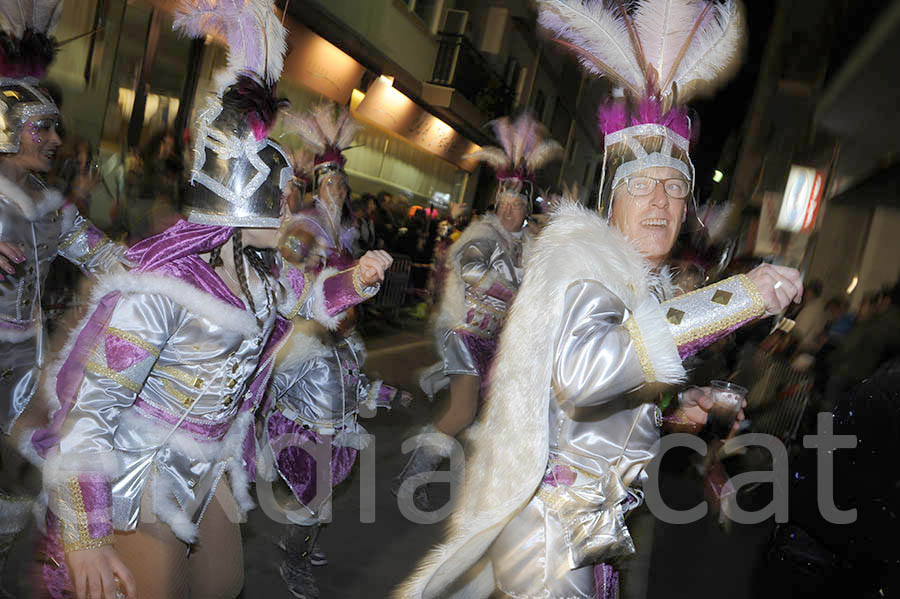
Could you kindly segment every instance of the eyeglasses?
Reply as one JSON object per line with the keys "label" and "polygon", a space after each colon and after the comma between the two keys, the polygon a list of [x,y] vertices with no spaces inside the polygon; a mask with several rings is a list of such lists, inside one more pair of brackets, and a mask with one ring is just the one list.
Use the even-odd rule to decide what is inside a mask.
{"label": "eyeglasses", "polygon": [[657,184],[662,182],[667,196],[673,199],[682,200],[686,198],[690,193],[690,185],[684,178],[674,178],[662,179],[646,176],[637,176],[635,177],[627,177],[623,179],[629,194],[636,197],[640,197],[649,196],[655,189]]}

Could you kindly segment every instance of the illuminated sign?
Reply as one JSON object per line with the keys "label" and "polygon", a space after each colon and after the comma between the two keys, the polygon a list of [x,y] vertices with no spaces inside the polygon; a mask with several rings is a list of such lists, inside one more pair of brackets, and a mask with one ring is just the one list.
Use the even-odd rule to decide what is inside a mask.
{"label": "illuminated sign", "polygon": [[778,229],[794,232],[804,232],[812,230],[815,224],[823,193],[824,177],[820,172],[813,168],[793,165],[789,175],[776,225]]}
{"label": "illuminated sign", "polygon": [[390,78],[381,76],[372,83],[361,101],[356,102],[362,94],[356,94],[351,106],[352,114],[358,119],[400,136],[422,149],[438,156],[470,172],[477,166],[477,162],[463,157],[480,149],[480,147],[467,139],[445,122],[426,111],[401,92],[393,87]]}

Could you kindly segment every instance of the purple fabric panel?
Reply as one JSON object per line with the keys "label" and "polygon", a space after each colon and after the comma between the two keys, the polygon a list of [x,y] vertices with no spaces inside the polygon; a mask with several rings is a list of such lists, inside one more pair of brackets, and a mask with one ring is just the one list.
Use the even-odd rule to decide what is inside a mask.
{"label": "purple fabric panel", "polygon": [[477,369],[482,379],[482,386],[484,387],[490,371],[490,366],[497,349],[497,338],[486,338],[460,330],[459,334],[473,358]]}
{"label": "purple fabric panel", "polygon": [[323,284],[326,312],[330,316],[335,316],[360,303],[368,299],[359,295],[356,291],[353,281],[353,269],[348,269],[335,274],[325,280]]}
{"label": "purple fabric panel", "polygon": [[60,428],[75,402],[77,392],[81,385],[84,374],[84,366],[105,330],[120,295],[117,291],[103,297],[78,336],[72,350],[60,369],[57,379],[56,390],[60,407],[53,415],[47,427],[37,430],[32,436],[31,441],[37,453],[42,457],[46,457],[47,451],[58,443]]}
{"label": "purple fabric panel", "polygon": [[708,346],[725,337],[754,319],[750,318],[729,328],[707,336],[703,337],[682,345],[678,346],[678,351],[681,358],[683,360],[697,353]]}
{"label": "purple fabric panel", "polygon": [[376,406],[379,407],[389,408],[391,403],[398,393],[398,389],[389,385],[382,383],[376,401]]}
{"label": "purple fabric panel", "polygon": [[249,483],[255,482],[256,478],[256,467],[257,445],[255,433],[255,424],[252,420],[247,423],[247,427],[242,442],[242,446],[241,450],[242,454],[243,467],[248,476]]}
{"label": "purple fabric panel", "polygon": [[602,563],[594,566],[595,599],[617,599],[618,595],[619,579],[619,573],[613,566]]}
{"label": "purple fabric panel", "polygon": [[109,482],[101,475],[80,475],[78,480],[87,517],[89,534],[92,539],[100,539],[113,534],[112,517],[111,511],[112,503],[111,488]]}
{"label": "purple fabric panel", "polygon": [[555,464],[550,472],[546,473],[542,483],[551,486],[555,487],[559,484],[570,486],[574,483],[577,477],[576,472],[567,466],[562,464]]}
{"label": "purple fabric panel", "polygon": [[99,230],[96,226],[90,225],[86,230],[86,236],[89,249],[94,249],[98,245],[103,242],[106,238],[103,232]]}
{"label": "purple fabric panel", "polygon": [[293,292],[298,298],[302,297],[307,284],[306,277],[300,269],[295,267],[289,267],[287,275],[289,284]]}
{"label": "purple fabric panel", "polygon": [[[270,440],[283,447],[279,452],[276,461],[279,472],[288,484],[297,499],[307,506],[317,495],[316,468],[316,460],[310,453],[301,448],[302,444],[313,443],[319,445],[330,442],[330,438],[325,437],[290,420],[276,412],[269,418],[267,426]],[[331,447],[331,479],[330,483],[332,488],[344,481],[351,472],[357,456],[357,450],[345,447]]]}
{"label": "purple fabric panel", "polygon": [[502,284],[494,282],[486,292],[486,295],[508,302],[513,298],[514,293]]}
{"label": "purple fabric panel", "polygon": [[352,255],[345,251],[338,252],[333,250],[328,252],[328,255],[326,261],[326,266],[338,269],[339,270],[345,270],[354,266],[356,262],[353,258]]}
{"label": "purple fabric panel", "polygon": [[28,325],[23,325],[0,320],[0,329],[6,329],[16,331],[21,331],[25,330],[30,327],[26,326]]}
{"label": "purple fabric panel", "polygon": [[[232,424],[231,420],[223,422],[204,424],[186,419],[181,424],[179,428],[192,434],[197,440],[202,442],[219,440],[224,436]],[[134,407],[143,415],[151,419],[159,420],[173,426],[177,423],[180,417],[167,412],[156,407],[140,398],[134,402]]]}
{"label": "purple fabric panel", "polygon": [[37,594],[53,599],[70,599],[75,594],[68,571],[63,544],[61,538],[60,521],[51,509],[46,511],[46,532],[40,535],[37,541],[36,551],[41,560],[36,562],[37,566],[33,574],[34,581],[33,588],[42,590],[44,594]]}
{"label": "purple fabric panel", "polygon": [[148,351],[133,344],[129,341],[123,339],[113,334],[107,334],[105,337],[105,355],[108,367],[117,372],[121,372],[145,359],[150,355]]}
{"label": "purple fabric panel", "polygon": [[136,272],[152,272],[169,276],[188,283],[239,309],[245,309],[244,303],[232,293],[212,267],[198,256],[210,251],[226,243],[233,233],[233,228],[202,225],[180,220],[176,224],[159,234],[137,243],[126,253],[126,257],[137,265]]}

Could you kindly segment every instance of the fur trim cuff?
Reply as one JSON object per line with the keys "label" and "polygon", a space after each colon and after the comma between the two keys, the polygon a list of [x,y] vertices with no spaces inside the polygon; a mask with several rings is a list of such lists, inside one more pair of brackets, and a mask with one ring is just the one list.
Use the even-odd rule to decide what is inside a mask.
{"label": "fur trim cuff", "polygon": [[318,322],[330,330],[336,330],[344,316],[344,313],[339,313],[333,316],[328,314],[324,286],[325,281],[330,277],[338,274],[337,270],[333,268],[324,268],[316,279],[312,287],[311,316]]}
{"label": "fur trim cuff", "polygon": [[652,295],[643,299],[625,325],[631,336],[633,344],[648,383],[658,382],[667,383],[677,383],[685,380],[686,373],[662,309]]}

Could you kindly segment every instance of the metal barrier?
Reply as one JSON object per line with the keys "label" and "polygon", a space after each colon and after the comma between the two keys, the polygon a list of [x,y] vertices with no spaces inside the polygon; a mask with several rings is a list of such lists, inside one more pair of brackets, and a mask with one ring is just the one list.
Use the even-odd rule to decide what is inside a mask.
{"label": "metal barrier", "polygon": [[753,419],[752,432],[770,434],[786,442],[795,440],[806,408],[811,398],[814,380],[812,371],[800,371],[793,368],[785,360],[773,357],[761,351],[757,351],[752,359],[754,369],[759,375],[748,393],[748,408]]}
{"label": "metal barrier", "polygon": [[391,267],[385,272],[385,278],[380,291],[372,301],[372,306],[386,311],[391,310],[397,312],[406,305],[409,299],[409,282],[412,260],[406,255],[394,255]]}

